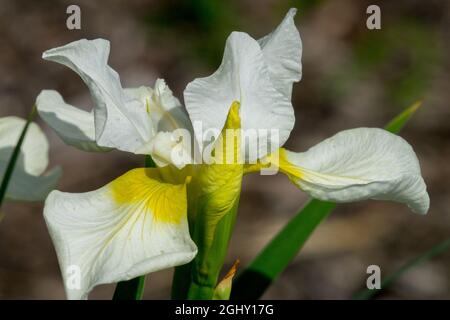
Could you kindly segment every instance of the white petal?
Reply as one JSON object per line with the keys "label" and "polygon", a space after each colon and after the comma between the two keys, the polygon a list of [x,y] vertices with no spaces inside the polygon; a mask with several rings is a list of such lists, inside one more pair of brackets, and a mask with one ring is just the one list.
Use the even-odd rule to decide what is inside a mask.
{"label": "white petal", "polygon": [[180,169],[189,164],[194,164],[193,153],[191,150],[191,135],[189,131],[181,129],[178,129],[171,132],[162,131],[157,133],[155,137],[146,145],[141,149],[137,150],[137,153],[142,154],[150,154],[158,167],[163,167],[171,164]]}
{"label": "white petal", "polygon": [[[24,139],[18,159],[15,165],[14,171],[8,186],[6,197],[9,199],[35,201],[45,199],[46,195],[54,188],[61,173],[59,168],[56,168],[46,175],[40,176],[46,169],[48,165],[48,142],[44,134],[41,130],[35,123],[31,123]],[[21,133],[26,123],[24,119],[12,116],[0,118],[0,181],[2,180],[14,149],[19,139]]]}
{"label": "white petal", "polygon": [[174,95],[163,79],[156,79],[154,90],[153,88],[143,86],[138,88],[129,88],[125,89],[126,94],[135,99],[139,100],[142,104],[146,106],[147,113],[150,115],[154,134],[161,131],[170,131],[181,128],[191,130],[191,126],[189,118],[185,110],[178,99]]}
{"label": "white petal", "polygon": [[68,44],[64,46],[46,51],[43,55],[44,59],[60,63],[70,68],[79,75],[88,87],[94,100],[95,130],[97,144],[101,146],[115,148],[125,151],[133,152],[150,139],[151,127],[144,105],[139,101],[127,99],[122,88],[118,74],[107,64],[109,53],[109,42],[103,39],[89,40],[83,39]]}
{"label": "white petal", "polygon": [[58,92],[53,90],[43,90],[37,98],[36,103],[38,112],[41,117],[59,136],[64,142],[85,151],[94,151],[99,152],[111,150],[110,149],[98,146],[95,140],[95,130],[94,117],[93,113],[82,110],[66,103]]}
{"label": "white petal", "polygon": [[[241,124],[243,135],[249,138],[248,142],[252,147],[257,146],[258,154],[261,157],[271,151],[275,150],[286,141],[293,127],[295,119],[293,110],[290,100],[274,88],[259,44],[246,33],[234,32],[227,39],[223,60],[218,70],[212,75],[206,78],[199,78],[188,84],[184,93],[186,108],[193,123],[197,141],[202,145],[204,138],[201,133],[211,129],[220,133],[223,127],[232,103],[237,100],[241,105],[240,110]],[[279,138],[270,145],[270,149],[267,148],[267,130],[272,130],[279,132]],[[196,123],[201,124],[203,130],[199,130]],[[254,138],[250,137],[253,132]]]}
{"label": "white petal", "polygon": [[[141,275],[186,263],[193,259],[197,251],[196,247],[189,235],[187,220],[186,184],[174,185],[160,182],[157,169],[134,169],[105,186],[95,191],[77,194],[64,193],[57,191],[52,192],[46,200],[44,215],[55,246],[67,293],[69,299],[85,299],[93,287],[99,284],[110,283],[127,280]],[[80,271],[81,278],[78,287],[72,276],[75,269]]]}
{"label": "white petal", "polygon": [[[35,123],[31,123],[29,127],[21,148],[21,154],[15,168],[20,168],[27,173],[37,176],[44,172],[48,165],[48,142],[44,134],[41,130]],[[12,116],[0,118],[0,151],[0,159],[4,162],[8,162],[13,150],[17,143],[26,123],[26,120]]]}
{"label": "white petal", "polygon": [[326,201],[339,202],[350,202],[369,199],[391,200],[407,204],[414,212],[425,214],[429,207],[429,199],[421,173],[418,160],[411,146],[402,138],[384,130],[375,128],[358,128],[340,132],[332,137],[327,139],[303,153],[286,152],[285,156],[281,153],[280,162],[281,170],[287,174],[293,182],[313,197]]}
{"label": "white petal", "polygon": [[297,10],[293,8],[291,8],[279,26],[273,32],[257,41],[260,45],[274,86],[288,98],[291,99],[292,88],[293,82],[300,81],[302,74],[301,55],[302,57],[302,44],[300,36],[293,20]]}

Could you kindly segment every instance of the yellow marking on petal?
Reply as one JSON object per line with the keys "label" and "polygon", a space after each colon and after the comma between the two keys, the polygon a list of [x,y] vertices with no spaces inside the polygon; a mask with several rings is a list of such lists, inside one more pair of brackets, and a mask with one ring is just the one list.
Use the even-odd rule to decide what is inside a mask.
{"label": "yellow marking on petal", "polygon": [[365,184],[371,181],[368,180],[359,178],[359,177],[336,175],[314,171],[291,163],[287,158],[287,153],[284,148],[280,148],[277,152],[268,156],[269,157],[269,161],[272,165],[276,165],[282,173],[286,174],[292,182],[298,185],[299,180],[317,184],[336,185],[359,184]]}
{"label": "yellow marking on petal", "polygon": [[149,100],[147,97],[146,102],[146,110],[147,114],[150,114],[150,107]]}
{"label": "yellow marking on petal", "polygon": [[286,174],[291,177],[294,177],[301,180],[304,175],[304,173],[301,168],[295,165],[294,165],[287,160],[287,154],[285,149],[283,148],[279,148],[278,153],[278,165],[280,169],[280,171]]}
{"label": "yellow marking on petal", "polygon": [[136,210],[140,210],[152,216],[153,220],[157,222],[179,224],[187,212],[186,183],[190,183],[190,177],[186,178],[185,184],[174,185],[168,183],[162,182],[157,168],[139,168],[128,172],[111,182],[109,185],[112,197],[117,205],[125,205],[136,206]]}
{"label": "yellow marking on petal", "polygon": [[227,129],[240,129],[241,127],[241,122],[239,112],[240,108],[240,104],[238,101],[234,101],[231,105],[225,124],[224,128]]}
{"label": "yellow marking on petal", "polygon": [[241,154],[241,122],[239,114],[240,104],[238,101],[234,101],[231,105],[224,127],[219,137],[215,143],[215,146],[213,151],[213,155],[216,164],[238,164],[242,163]]}
{"label": "yellow marking on petal", "polygon": [[288,161],[287,156],[286,150],[284,148],[280,148],[260,160],[255,164],[248,164],[244,166],[244,173],[249,173],[258,172],[264,169],[268,169],[270,168],[279,170],[287,175],[291,178],[301,179],[304,175],[304,170],[300,167],[295,165]]}

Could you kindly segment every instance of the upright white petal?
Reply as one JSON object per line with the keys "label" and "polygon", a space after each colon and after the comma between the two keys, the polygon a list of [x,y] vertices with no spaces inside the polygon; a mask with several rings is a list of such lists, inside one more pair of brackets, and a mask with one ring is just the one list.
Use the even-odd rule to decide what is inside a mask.
{"label": "upright white petal", "polygon": [[391,200],[407,204],[414,212],[425,214],[429,207],[429,199],[421,173],[419,162],[411,146],[402,138],[382,129],[372,128],[359,128],[343,131],[327,139],[303,153],[297,153],[281,150],[279,162],[281,171],[287,174],[294,183],[313,197],[326,201],[339,202],[350,202],[368,199]]}
{"label": "upright white petal", "polygon": [[[48,165],[48,148],[49,150],[48,142],[44,134],[41,130],[35,123],[31,123],[29,127],[22,145],[20,153],[14,169],[13,174],[9,183],[6,195],[8,199],[33,201],[44,200],[48,193],[54,188],[61,173],[59,168],[55,168],[50,172],[43,175]],[[19,139],[21,133],[26,123],[25,119],[11,116],[9,117],[0,118],[0,182],[2,180],[14,149]]]}
{"label": "upright white petal", "polygon": [[188,130],[182,129],[177,129],[171,132],[160,131],[156,135],[150,142],[141,149],[137,150],[137,153],[142,154],[147,154],[152,156],[152,158],[158,167],[163,167],[171,164],[180,169],[189,164],[195,163],[193,157],[194,153],[191,141],[192,136]]}
{"label": "upright white petal", "polygon": [[58,135],[64,142],[85,151],[94,151],[98,152],[111,150],[110,149],[98,146],[95,140],[95,129],[94,116],[92,112],[88,112],[66,103],[59,93],[53,90],[43,90],[37,98],[36,103],[38,112],[41,117]]}
{"label": "upright white petal", "polygon": [[273,32],[258,40],[260,45],[274,86],[289,99],[291,98],[292,88],[293,82],[300,81],[302,74],[301,55],[302,57],[302,44],[299,32],[294,22],[294,18],[297,10],[293,8],[290,9],[281,23]]}
{"label": "upright white petal", "polygon": [[151,123],[148,118],[144,105],[137,100],[126,99],[118,74],[107,64],[110,46],[108,41],[103,39],[89,40],[83,39],[68,44],[64,46],[46,51],[43,55],[44,59],[60,63],[70,68],[79,75],[88,87],[94,100],[95,132],[97,144],[104,147],[116,148],[125,151],[133,152],[150,139],[151,129]]}
{"label": "upright white petal", "polygon": [[[67,294],[69,299],[85,299],[95,285],[127,280],[141,275],[187,263],[193,259],[198,250],[189,235],[187,219],[186,184],[176,185],[164,183],[160,180],[157,169],[140,169],[132,170],[103,187],[95,191],[77,194],[66,193],[55,191],[50,194],[45,203],[44,216],[55,246]],[[79,287],[72,277],[74,270],[79,272],[81,277]]]}
{"label": "upright white petal", "polygon": [[125,91],[131,98],[139,100],[146,108],[146,110],[152,120],[153,135],[161,131],[171,131],[182,128],[184,129],[193,130],[188,116],[184,108],[163,79],[157,79],[153,88],[142,86],[138,88],[126,88]]}
{"label": "upright white petal", "polygon": [[[258,42],[245,33],[233,32],[227,40],[222,62],[218,70],[209,77],[196,79],[188,84],[184,93],[186,107],[194,127],[196,138],[201,146],[203,142],[202,132],[213,130],[220,133],[223,127],[231,106],[234,101],[240,102],[240,113],[243,136],[247,135],[247,141],[252,147],[257,146],[258,154],[261,157],[281,146],[287,139],[293,127],[295,119],[293,110],[290,100],[275,88],[269,74],[268,69]],[[272,129],[278,132],[279,138],[270,145],[270,149],[267,148],[267,131]],[[203,131],[199,130],[197,124],[201,124]]]}

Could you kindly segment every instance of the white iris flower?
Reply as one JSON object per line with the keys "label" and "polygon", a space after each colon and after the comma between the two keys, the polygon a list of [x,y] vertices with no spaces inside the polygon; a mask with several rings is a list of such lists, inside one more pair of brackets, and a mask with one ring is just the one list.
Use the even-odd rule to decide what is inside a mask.
{"label": "white iris flower", "polygon": [[[158,80],[154,88],[122,89],[118,74],[108,66],[109,44],[106,40],[81,40],[45,52],[42,58],[63,64],[78,73],[90,90],[94,104],[92,112],[87,112],[67,104],[56,91],[42,91],[37,100],[38,112],[66,143],[88,151],[105,151],[113,148],[134,153],[152,155],[159,167],[168,166],[170,170],[141,168],[132,170],[96,191],[78,194],[53,191],[46,201],[44,213],[57,253],[63,276],[67,281],[72,265],[81,269],[81,286],[75,289],[65,281],[68,298],[85,298],[95,285],[126,280],[140,275],[189,262],[198,252],[188,232],[187,211],[194,217],[198,208],[217,218],[227,212],[239,196],[242,174],[274,166],[284,173],[301,189],[318,199],[339,202],[357,201],[367,199],[384,199],[406,203],[413,211],[424,214],[428,210],[429,200],[416,155],[404,139],[380,129],[360,128],[341,132],[303,153],[294,153],[281,148],[289,136],[295,121],[291,99],[292,85],[301,79],[301,40],[294,23],[295,9],[291,9],[282,22],[272,33],[257,41],[243,32],[233,32],[227,40],[223,60],[218,70],[210,77],[193,80],[183,93],[190,120],[179,102],[162,80]],[[244,156],[245,164],[212,166],[192,162],[192,156],[175,162],[173,150],[180,143],[185,147],[190,141],[173,140],[172,133],[180,127],[194,133],[196,142],[201,149],[210,142],[203,133],[206,129],[221,133],[225,129],[240,130],[236,151]],[[248,153],[246,146],[256,146],[256,156]],[[268,130],[277,132],[277,139],[267,136]],[[229,145],[230,140],[215,137],[215,142],[224,140]],[[188,198],[185,191],[194,185]],[[247,131],[254,131],[257,135],[247,135]]]}

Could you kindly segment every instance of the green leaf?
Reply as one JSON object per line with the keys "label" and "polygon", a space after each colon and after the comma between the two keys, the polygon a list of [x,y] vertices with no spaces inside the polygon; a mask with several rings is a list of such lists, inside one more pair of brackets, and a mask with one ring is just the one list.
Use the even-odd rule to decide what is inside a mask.
{"label": "green leaf", "polygon": [[384,278],[381,282],[381,289],[366,289],[354,295],[352,299],[361,300],[366,300],[370,299],[385,289],[407,272],[413,268],[448,250],[450,247],[450,237],[444,241],[434,246],[429,250],[411,260],[407,263],[391,274]]}
{"label": "green leaf", "polygon": [[419,100],[406,109],[389,122],[385,127],[386,130],[391,132],[394,133],[398,134],[401,130],[406,124],[411,117],[412,117],[422,104],[422,100]]}
{"label": "green leaf", "polygon": [[[145,275],[140,276],[127,281],[123,281],[118,283],[113,296],[113,300],[141,300],[143,296],[143,293],[145,285]],[[150,155],[145,156],[145,167],[152,168],[157,167],[154,161]]]}
{"label": "green leaf", "polygon": [[[237,278],[233,286],[231,297],[233,299],[257,299],[261,297],[266,290],[297,255],[318,225],[329,215],[336,205],[332,203],[322,201],[315,199],[311,199],[305,207],[295,216],[286,225],[266,246],[242,273]],[[422,103],[418,101],[397,116],[386,125],[385,129],[393,133],[399,133]]]}
{"label": "green leaf", "polygon": [[231,296],[232,299],[259,299],[265,291],[270,285],[295,257],[316,228],[330,213],[334,208],[336,204],[313,199],[295,216],[285,226],[269,243],[259,254],[247,268],[239,275],[234,284]]}
{"label": "green leaf", "polygon": [[21,147],[25,138],[28,129],[30,124],[35,116],[36,112],[36,106],[34,105],[28,116],[26,123],[22,131],[18,141],[14,149],[6,169],[2,182],[0,186],[0,208],[5,197],[7,189],[15,167],[15,165],[20,154]]}

